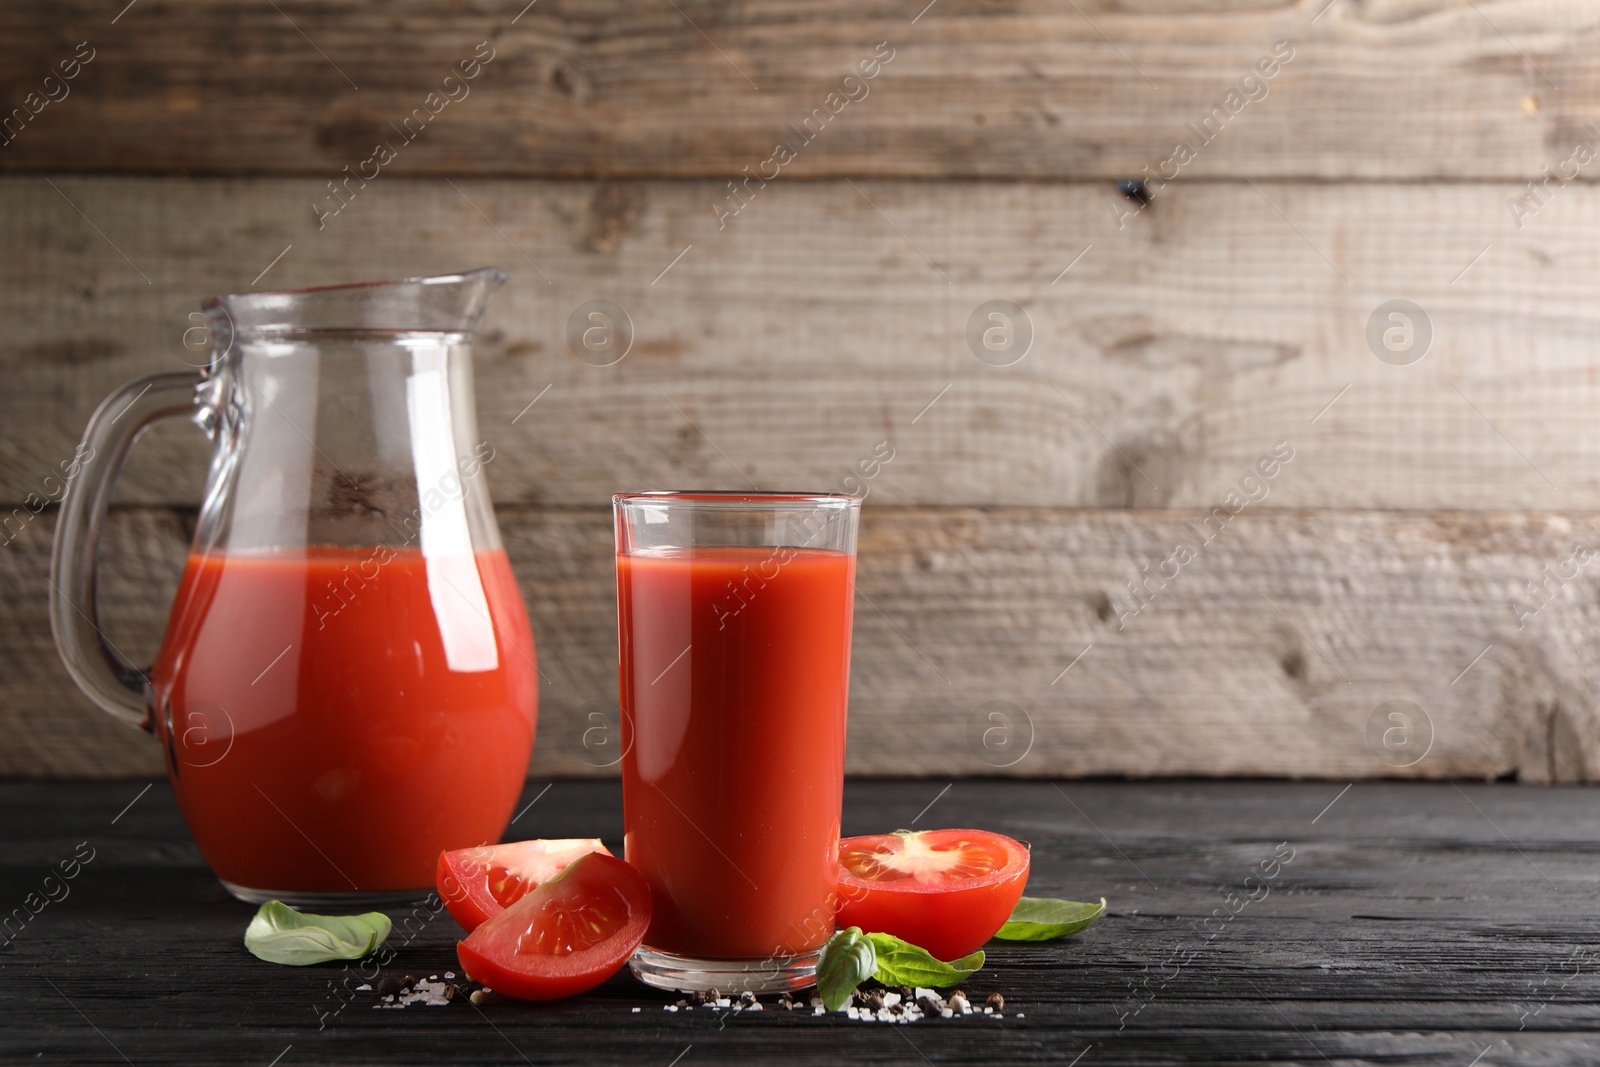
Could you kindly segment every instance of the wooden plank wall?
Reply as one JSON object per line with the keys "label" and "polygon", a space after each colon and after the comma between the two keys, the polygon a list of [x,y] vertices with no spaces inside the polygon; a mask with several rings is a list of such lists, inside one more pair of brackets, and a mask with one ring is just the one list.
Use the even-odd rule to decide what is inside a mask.
{"label": "wooden plank wall", "polygon": [[[893,446],[865,508],[849,758],[855,773],[1514,777],[1541,782],[1600,778],[1594,570],[1573,551],[1599,546],[1596,336],[1600,13],[1582,2],[1152,2],[864,4],[400,4],[30,3],[0,9],[0,104],[18,108],[0,152],[0,496],[13,518],[0,561],[0,774],[149,775],[160,767],[152,744],[87,707],[53,657],[43,599],[53,516],[13,512],[66,457],[98,398],[130,376],[183,366],[170,318],[204,294],[500,265],[512,274],[478,347],[480,422],[498,453],[488,477],[535,622],[546,675],[534,774],[614,774],[583,733],[615,698],[607,495],[620,487],[836,487],[882,441]],[[105,553],[104,614],[117,645],[152,650],[181,561],[206,449],[198,433],[172,425],[147,435],[124,477]],[[594,298],[623,305],[636,331],[627,359],[602,369],[567,351],[567,316]],[[995,299],[1023,307],[1034,339],[1017,362],[978,359],[965,338],[974,310]],[[1416,304],[1429,341],[1398,354],[1369,339],[1390,300]],[[374,177],[333,199],[328,184],[371,157],[378,140],[399,147]],[[1393,751],[1378,741],[1397,707],[1417,722],[1412,745]],[[1244,505],[1210,541],[1196,525],[1233,494]],[[984,747],[992,712],[1008,716],[1013,747]],[[1114,180],[1145,175],[1148,206],[1119,192]],[[393,128],[420,106],[429,122],[408,142]]]}

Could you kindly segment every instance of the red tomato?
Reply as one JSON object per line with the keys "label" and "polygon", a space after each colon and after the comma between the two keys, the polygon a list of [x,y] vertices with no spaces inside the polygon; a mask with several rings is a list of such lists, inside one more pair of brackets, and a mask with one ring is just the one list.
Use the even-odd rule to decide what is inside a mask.
{"label": "red tomato", "polygon": [[1022,895],[1029,871],[1029,849],[1022,843],[1002,835],[974,829],[948,829],[846,838],[840,841],[838,926],[891,934],[921,947],[940,960],[950,961],[980,948],[1007,921]]}
{"label": "red tomato", "polygon": [[598,985],[620,969],[644,937],[652,915],[649,886],[636,868],[608,854],[597,853],[584,856],[484,923],[458,944],[458,959],[467,976],[491,989],[524,1000],[550,1000],[577,994]]}
{"label": "red tomato", "polygon": [[522,897],[533,888],[549,880],[577,859],[594,852],[611,855],[599,839],[544,840],[540,839],[442,852],[436,869],[436,889],[454,918],[469,932]]}

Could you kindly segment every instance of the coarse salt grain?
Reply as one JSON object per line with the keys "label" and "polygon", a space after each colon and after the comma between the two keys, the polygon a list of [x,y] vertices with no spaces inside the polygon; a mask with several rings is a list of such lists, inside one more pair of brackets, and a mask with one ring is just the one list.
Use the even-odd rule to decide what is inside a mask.
{"label": "coarse salt grain", "polygon": [[456,973],[451,971],[447,971],[443,976],[447,979],[453,979],[457,977]]}
{"label": "coarse salt grain", "polygon": [[402,994],[398,999],[398,1005],[405,1006],[413,1004],[422,1004],[432,1006],[441,1006],[450,1002],[445,994],[446,984],[435,980],[418,981],[410,991]]}
{"label": "coarse salt grain", "polygon": [[631,1013],[639,1013],[642,1011],[641,1007],[636,1006],[631,1009]]}
{"label": "coarse salt grain", "polygon": [[369,991],[373,988],[368,982],[356,987],[356,991]]}
{"label": "coarse salt grain", "polygon": [[902,998],[900,994],[892,991],[883,993],[883,1003],[886,1008],[893,1007],[901,1003]]}

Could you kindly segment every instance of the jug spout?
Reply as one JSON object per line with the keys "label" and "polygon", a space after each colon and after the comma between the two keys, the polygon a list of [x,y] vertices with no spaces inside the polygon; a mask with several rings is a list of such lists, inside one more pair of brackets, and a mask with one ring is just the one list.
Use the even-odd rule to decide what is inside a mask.
{"label": "jug spout", "polygon": [[492,293],[509,278],[497,268],[485,267],[461,273],[299,289],[219,296],[206,299],[202,305],[211,339],[215,361],[228,353],[239,336],[296,333],[304,331],[383,331],[388,332],[473,333],[478,328]]}

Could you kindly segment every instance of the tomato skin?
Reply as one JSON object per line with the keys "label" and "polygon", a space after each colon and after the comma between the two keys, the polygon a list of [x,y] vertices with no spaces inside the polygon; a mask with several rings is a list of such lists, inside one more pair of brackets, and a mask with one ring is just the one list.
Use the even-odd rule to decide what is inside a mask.
{"label": "tomato skin", "polygon": [[[518,999],[542,1001],[572,996],[595,987],[619,971],[642,940],[651,920],[651,893],[643,876],[632,866],[610,854],[592,853],[582,857],[484,923],[457,945],[458,959],[466,976],[496,991]],[[602,929],[597,939],[558,953],[539,947],[545,941],[560,941],[563,935],[587,925],[594,918]]]}
{"label": "tomato skin", "polygon": [[968,878],[933,874],[927,880],[905,877],[885,881],[853,870],[844,860],[852,854],[879,854],[890,857],[903,853],[906,840],[900,833],[842,839],[837,920],[838,927],[859,926],[863,931],[887,933],[921,947],[940,960],[954,960],[983,946],[1010,917],[1025,889],[1030,863],[1027,846],[1009,837],[980,830],[958,829],[919,832],[910,836],[933,851],[955,850],[967,841],[980,848],[993,865],[991,870]]}
{"label": "tomato skin", "polygon": [[458,942],[458,961],[467,976],[494,991],[522,1000],[543,1001],[562,999],[587,991],[614,975],[626,961],[626,955],[608,970],[595,977],[576,975],[535,980],[518,972],[509,970],[496,961],[472,948],[466,941]]}
{"label": "tomato skin", "polygon": [[610,853],[599,839],[539,839],[441,852],[436,870],[436,889],[451,914],[464,929],[470,932],[542,882],[547,881],[577,859],[591,852]]}

